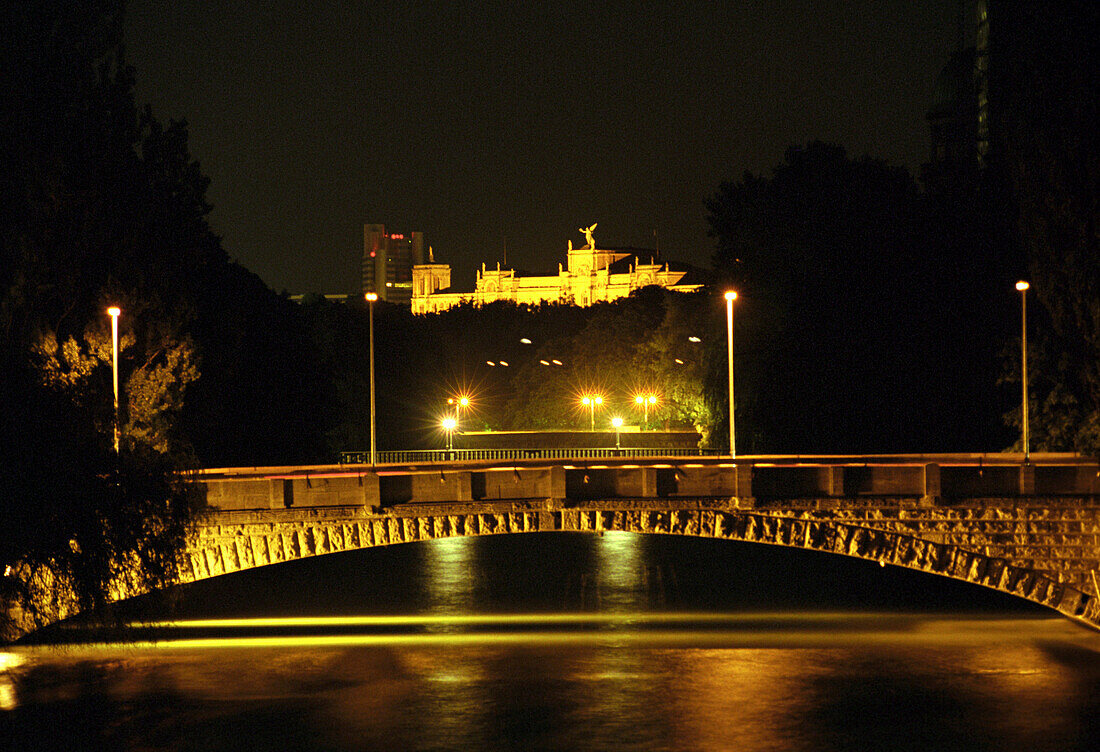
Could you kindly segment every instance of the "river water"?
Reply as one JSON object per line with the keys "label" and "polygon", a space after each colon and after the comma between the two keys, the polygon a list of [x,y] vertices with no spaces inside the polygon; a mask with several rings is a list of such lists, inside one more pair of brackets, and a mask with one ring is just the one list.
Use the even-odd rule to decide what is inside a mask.
{"label": "river water", "polygon": [[20,645],[0,650],[0,741],[12,749],[209,750],[1016,750],[1061,752],[1100,749],[1100,635],[1047,612],[972,586],[835,556],[724,541],[608,533],[519,535],[433,541],[321,557],[197,583],[152,601],[128,605],[119,617],[136,625],[125,638],[73,625],[55,633],[63,646]]}

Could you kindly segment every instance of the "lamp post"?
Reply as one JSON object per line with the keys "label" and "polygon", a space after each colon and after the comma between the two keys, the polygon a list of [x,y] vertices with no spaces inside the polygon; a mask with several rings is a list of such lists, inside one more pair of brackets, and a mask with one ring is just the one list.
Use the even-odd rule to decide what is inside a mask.
{"label": "lamp post", "polygon": [[441,425],[445,432],[447,440],[446,448],[449,451],[453,450],[453,433],[457,424],[455,418],[448,416],[441,421]]}
{"label": "lamp post", "polygon": [[581,400],[582,404],[588,407],[590,411],[590,430],[594,431],[594,411],[597,405],[602,405],[602,396],[598,395],[584,395]]}
{"label": "lamp post", "polygon": [[376,464],[376,429],[375,406],[375,367],[374,344],[374,304],[378,298],[377,292],[369,292],[364,296],[368,302],[369,312],[369,366],[370,422],[370,462],[372,466]]}
{"label": "lamp post", "polygon": [[114,406],[113,445],[116,456],[119,452],[120,442],[119,400],[118,355],[118,318],[121,312],[119,307],[113,306],[107,309],[107,314],[111,317],[112,327],[112,362]]}
{"label": "lamp post", "polygon": [[453,408],[453,417],[456,430],[459,425],[462,411],[468,410],[470,403],[470,398],[465,395],[447,398],[447,404]]}
{"label": "lamp post", "polygon": [[648,423],[648,409],[650,404],[656,404],[657,400],[656,395],[651,394],[647,395],[635,395],[635,403],[643,406],[644,417],[643,422],[643,429]]}
{"label": "lamp post", "polygon": [[1024,463],[1029,464],[1029,416],[1028,393],[1027,355],[1026,304],[1026,293],[1030,286],[1028,282],[1021,280],[1016,283],[1015,287],[1021,293],[1022,311],[1021,327],[1022,337],[1022,435],[1024,458]]}
{"label": "lamp post", "polygon": [[730,454],[731,458],[736,457],[735,438],[735,413],[734,390],[734,355],[733,332],[733,304],[737,297],[737,291],[727,291],[724,295],[727,308],[727,339],[728,361],[729,407],[729,426]]}
{"label": "lamp post", "polygon": [[623,424],[623,419],[617,416],[612,418],[612,424],[615,429],[616,445],[616,449],[617,451],[621,449],[620,438],[620,430]]}

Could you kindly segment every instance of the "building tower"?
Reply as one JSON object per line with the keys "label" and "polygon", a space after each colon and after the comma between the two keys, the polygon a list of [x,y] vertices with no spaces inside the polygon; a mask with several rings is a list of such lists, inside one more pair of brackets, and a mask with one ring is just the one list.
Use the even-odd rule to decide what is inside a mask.
{"label": "building tower", "polygon": [[362,260],[362,293],[376,292],[381,300],[393,303],[408,305],[412,297],[413,267],[424,262],[424,236],[423,232],[399,233],[387,233],[384,224],[365,224],[364,229],[364,248]]}

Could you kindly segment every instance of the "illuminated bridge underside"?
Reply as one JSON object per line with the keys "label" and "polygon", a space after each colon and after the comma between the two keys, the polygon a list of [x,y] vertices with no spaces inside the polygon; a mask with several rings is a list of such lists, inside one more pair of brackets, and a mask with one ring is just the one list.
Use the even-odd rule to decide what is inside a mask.
{"label": "illuminated bridge underside", "polygon": [[487,503],[403,504],[382,510],[361,506],[222,511],[212,512],[198,531],[188,554],[187,579],[200,579],[300,558],[357,549],[449,537],[563,531],[596,533],[610,531],[691,536],[789,546],[850,556],[967,581],[1039,603],[1093,627],[1100,627],[1100,598],[1096,597],[1096,570],[1100,560],[1100,503],[1092,498],[973,499],[963,505],[926,507],[891,498],[863,498],[851,501],[802,499],[775,509],[736,509],[733,499],[613,499],[561,504],[555,500]]}

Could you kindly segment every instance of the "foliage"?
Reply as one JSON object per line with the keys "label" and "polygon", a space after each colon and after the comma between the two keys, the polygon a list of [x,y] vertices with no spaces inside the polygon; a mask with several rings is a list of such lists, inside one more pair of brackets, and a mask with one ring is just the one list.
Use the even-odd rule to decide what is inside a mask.
{"label": "foliage", "polygon": [[[1011,211],[1005,213],[1027,256],[1032,297],[1041,305],[1028,307],[1036,348],[1029,339],[1034,406],[1029,409],[1034,448],[1100,453],[1100,159],[1100,147],[1097,67],[1087,63],[1095,47],[1094,30],[1100,22],[1100,6],[1079,0],[1041,7],[1015,0],[998,5],[991,15],[991,32],[999,50],[990,85],[999,95],[993,101],[996,166],[1008,186]],[[1010,381],[1018,371],[1018,360],[1004,371]],[[1011,424],[1020,425],[1017,411],[1005,416]]]}
{"label": "foliage", "polygon": [[[414,316],[405,308],[377,303],[375,310],[377,437],[379,449],[439,446],[439,418],[455,409],[446,400],[465,393],[473,402],[459,417],[466,430],[587,430],[592,415],[579,402],[584,393],[601,393],[606,402],[594,417],[600,429],[615,411],[629,424],[642,422],[643,414],[632,400],[641,391],[658,393],[661,402],[649,411],[650,426],[707,428],[711,419],[702,399],[701,371],[706,345],[687,341],[705,331],[702,323],[709,314],[706,296],[685,295],[651,287],[626,298],[585,308],[561,305],[530,306],[499,302],[482,307],[463,305],[438,314]],[[302,305],[325,370],[333,375],[341,419],[330,432],[331,452],[369,446],[369,312],[365,305],[345,306],[316,299]]]}
{"label": "foliage", "polygon": [[[841,147],[816,142],[790,149],[770,176],[745,174],[740,181],[724,183],[707,202],[712,235],[718,240],[714,264],[722,277],[737,287],[737,351],[738,431],[747,433],[739,445],[758,452],[882,452],[972,448],[975,441],[994,442],[975,426],[984,424],[982,405],[1000,406],[994,395],[997,350],[986,343],[1002,342],[1003,326],[991,313],[1001,309],[990,303],[992,252],[956,231],[959,223],[924,198],[907,171],[868,157],[851,159]],[[725,373],[714,367],[707,390],[715,401],[725,388]]]}
{"label": "foliage", "polygon": [[[182,432],[180,417],[197,408],[191,396],[208,356],[217,354],[199,323],[208,309],[211,287],[233,298],[233,268],[207,224],[206,179],[188,152],[186,123],[174,121],[165,126],[134,104],[132,72],[121,57],[121,9],[119,3],[16,2],[0,11],[0,330],[0,555],[3,634],[174,580],[189,523],[200,502],[179,471],[195,460],[193,439]],[[121,306],[120,342],[123,442],[117,455],[112,448],[111,334],[105,307]]]}

